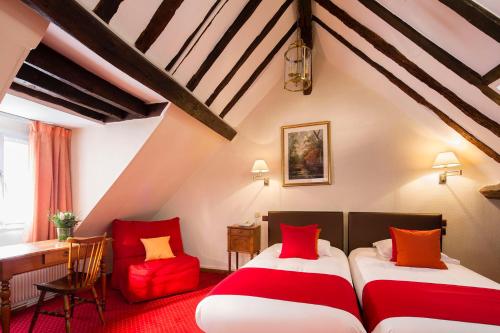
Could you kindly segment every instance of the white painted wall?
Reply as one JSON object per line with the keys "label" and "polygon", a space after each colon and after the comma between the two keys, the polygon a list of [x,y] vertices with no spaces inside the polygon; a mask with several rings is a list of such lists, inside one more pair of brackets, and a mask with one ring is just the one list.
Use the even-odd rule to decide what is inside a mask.
{"label": "white painted wall", "polygon": [[[200,258],[202,266],[223,269],[227,266],[226,237],[226,226],[252,218],[255,212],[266,212],[270,210],[326,210],[361,211],[433,212],[442,213],[448,221],[448,233],[444,241],[444,250],[450,255],[461,259],[464,264],[500,282],[500,243],[497,238],[500,233],[500,203],[486,199],[477,191],[481,186],[498,182],[500,175],[498,164],[463,139],[456,145],[456,134],[437,118],[408,98],[391,101],[378,94],[369,86],[356,81],[331,65],[321,60],[326,57],[316,57],[313,94],[307,97],[283,91],[281,81],[265,96],[255,109],[240,125],[235,139],[217,151],[187,179],[156,215],[156,219],[180,215],[184,242],[187,252]],[[333,182],[332,186],[314,186],[285,188],[281,186],[280,125],[329,120],[332,125],[332,148]],[[438,185],[438,172],[430,168],[437,153],[449,149],[455,150],[463,164],[464,176],[450,177],[447,185]],[[270,166],[271,185],[265,188],[261,181],[252,181],[250,171],[253,159],[264,158]],[[354,59],[353,64],[370,80],[393,92],[398,90],[369,67]],[[267,245],[267,236],[264,231],[263,245]],[[419,119],[413,118],[412,113],[421,114]]]}

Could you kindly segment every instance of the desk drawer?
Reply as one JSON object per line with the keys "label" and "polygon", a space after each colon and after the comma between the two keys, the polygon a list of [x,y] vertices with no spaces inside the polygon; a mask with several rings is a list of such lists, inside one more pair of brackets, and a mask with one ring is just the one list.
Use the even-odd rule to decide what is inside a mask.
{"label": "desk drawer", "polygon": [[44,254],[44,264],[47,265],[51,265],[63,263],[67,263],[69,254],[68,250],[64,250],[66,251],[57,251],[51,252]]}

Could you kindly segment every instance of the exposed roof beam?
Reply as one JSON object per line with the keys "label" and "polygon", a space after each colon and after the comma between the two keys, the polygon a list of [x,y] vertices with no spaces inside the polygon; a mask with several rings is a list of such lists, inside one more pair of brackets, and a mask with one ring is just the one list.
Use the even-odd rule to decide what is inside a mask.
{"label": "exposed roof beam", "polygon": [[483,76],[483,81],[488,85],[492,83],[500,78],[500,64],[488,72]]}
{"label": "exposed roof beam", "polygon": [[130,76],[156,92],[179,107],[187,113],[224,137],[230,140],[236,135],[236,131],[211,111],[165,72],[151,63],[141,54],[114,33],[104,24],[98,20],[75,0],[65,0],[63,5],[59,0],[21,0],[75,38],[102,58]]}
{"label": "exposed roof beam", "polygon": [[27,64],[24,64],[17,73],[14,81],[19,84],[26,86],[32,89],[41,91],[45,93],[53,96],[90,109],[107,116],[120,120],[125,118],[127,113],[122,110],[84,93],[50,76]]}
{"label": "exposed roof beam", "polygon": [[186,40],[177,53],[170,61],[166,67],[165,70],[170,71],[175,64],[186,49],[194,38],[198,33],[202,27],[206,22],[222,0],[216,0],[205,16],[202,21],[192,33]]}
{"label": "exposed roof beam", "polygon": [[472,0],[440,0],[440,2],[447,6],[474,26],[500,43],[500,19],[492,13]]}
{"label": "exposed roof beam", "polygon": [[85,93],[132,114],[141,117],[147,116],[149,111],[148,106],[141,100],[121,90],[113,85],[90,72],[43,44],[39,44],[37,48],[31,51],[25,61],[31,66]]}
{"label": "exposed roof beam", "polygon": [[375,47],[379,51],[391,59],[415,77],[437,92],[445,98],[452,104],[474,121],[489,130],[497,136],[500,136],[500,125],[496,122],[483,114],[475,108],[463,100],[453,92],[424,71],[400,52],[391,44],[387,42],[374,32],[358,22],[343,10],[328,0],[316,0],[319,4],[329,12]]}
{"label": "exposed roof beam", "polygon": [[[300,30],[301,37],[305,45],[312,49],[313,48],[312,27],[312,11],[311,4],[312,0],[298,0],[298,22]],[[311,84],[309,88],[303,91],[303,95],[310,95],[312,91],[312,72],[311,74]]]}
{"label": "exposed roof beam", "polygon": [[232,108],[251,86],[267,66],[279,50],[280,50],[296,29],[296,25],[294,23],[290,28],[271,51],[243,85],[235,95],[226,106],[220,114],[223,119],[227,114]]}
{"label": "exposed roof beam", "polygon": [[168,24],[181,4],[182,4],[183,0],[163,0],[162,2],[145,29],[140,35],[136,41],[135,46],[141,51],[145,53],[156,40]]}
{"label": "exposed roof beam", "polygon": [[289,7],[294,0],[286,0],[262,30],[252,42],[230,71],[228,73],[215,89],[206,101],[205,104],[210,106],[220,93],[230,81],[244,63],[277,23],[284,13]]}
{"label": "exposed roof beam", "polygon": [[64,108],[74,112],[79,116],[101,122],[107,121],[107,117],[101,114],[94,111],[73,103],[67,101],[47,94],[41,91],[30,88],[19,84],[15,82],[13,82],[10,87],[12,91],[28,95],[38,100],[50,103]]}
{"label": "exposed roof beam", "polygon": [[417,92],[385,68],[374,61],[364,53],[353,45],[339,34],[332,29],[317,17],[312,18],[316,22],[331,35],[362,59],[383,75],[390,81],[418,103],[426,107],[439,117],[445,123],[486,154],[495,160],[495,161],[500,163],[500,155],[494,150],[478,139],[464,128],[457,123],[443,112],[428,101]]}
{"label": "exposed roof beam", "polygon": [[94,13],[107,23],[109,23],[111,19],[117,11],[119,6],[123,0],[100,0],[96,7],[93,9]]}
{"label": "exposed roof beam", "polygon": [[362,4],[378,16],[388,24],[405,36],[449,69],[466,81],[478,88],[485,95],[496,103],[500,105],[500,95],[483,82],[482,76],[444,50],[402,20],[375,0],[359,0]]}
{"label": "exposed roof beam", "polygon": [[188,82],[186,86],[190,91],[194,90],[211,67],[230,42],[241,28],[251,16],[259,5],[262,0],[249,0],[240,13],[209,54],[200,66],[200,67]]}

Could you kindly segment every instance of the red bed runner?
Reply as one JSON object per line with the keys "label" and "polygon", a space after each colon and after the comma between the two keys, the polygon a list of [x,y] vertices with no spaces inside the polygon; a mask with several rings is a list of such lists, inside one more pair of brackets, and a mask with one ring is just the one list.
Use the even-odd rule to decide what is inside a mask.
{"label": "red bed runner", "polygon": [[359,319],[360,317],[356,297],[352,285],[345,279],[339,276],[326,274],[298,272],[261,268],[242,268],[231,275],[217,285],[208,295],[241,295],[311,304],[322,305],[339,309],[349,312]]}
{"label": "red bed runner", "polygon": [[382,320],[394,317],[418,317],[467,322],[494,325],[500,325],[500,290],[452,285],[402,281],[378,280],[368,283],[364,288],[362,297],[365,322],[370,333]]}

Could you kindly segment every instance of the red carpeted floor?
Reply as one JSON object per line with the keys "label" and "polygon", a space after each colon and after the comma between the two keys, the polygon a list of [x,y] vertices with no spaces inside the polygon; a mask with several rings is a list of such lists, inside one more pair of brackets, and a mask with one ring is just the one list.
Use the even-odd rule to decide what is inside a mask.
{"label": "red carpeted floor", "polygon": [[[224,278],[224,274],[208,273],[201,273],[199,288],[195,291],[151,301],[133,304],[128,304],[118,291],[110,289],[107,295],[107,304],[105,314],[106,323],[103,327],[100,323],[96,309],[94,304],[82,304],[75,307],[74,316],[71,322],[71,331],[75,333],[89,332],[96,333],[100,332],[113,333],[118,332],[122,333],[143,332],[151,333],[164,332],[188,333],[201,332],[195,321],[195,310],[197,305],[210,290],[216,284]],[[34,332],[41,333],[64,332],[64,318],[40,315]],[[14,313],[11,322],[11,332],[16,333],[27,332],[33,313],[33,307]],[[54,310],[62,306],[62,300],[58,298],[46,302],[45,309]]]}

